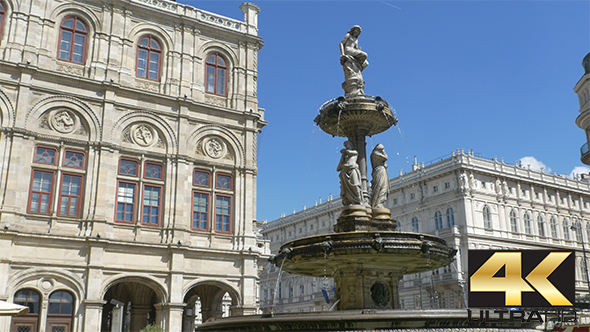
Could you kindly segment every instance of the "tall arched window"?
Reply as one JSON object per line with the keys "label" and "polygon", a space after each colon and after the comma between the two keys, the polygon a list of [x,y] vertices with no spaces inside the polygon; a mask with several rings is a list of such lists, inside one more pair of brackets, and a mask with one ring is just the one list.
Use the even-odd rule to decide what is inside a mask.
{"label": "tall arched window", "polygon": [[412,232],[418,233],[419,231],[419,224],[418,219],[417,217],[413,217],[411,220],[411,224]]}
{"label": "tall arched window", "polygon": [[66,332],[71,330],[71,326],[74,309],[74,300],[72,294],[66,291],[55,291],[49,297],[49,301],[47,321],[48,331],[57,332]]}
{"label": "tall arched window", "polygon": [[218,53],[212,53],[207,56],[206,63],[206,92],[211,93],[222,95],[226,95],[227,91],[227,63],[225,59]]}
{"label": "tall arched window", "polygon": [[449,207],[446,211],[446,215],[447,227],[451,227],[455,225],[454,218],[454,209]]}
{"label": "tall arched window", "polygon": [[556,216],[555,218],[553,215],[550,220],[550,225],[551,237],[555,239],[559,238],[558,237],[558,233],[557,229],[558,229]]}
{"label": "tall arched window", "polygon": [[565,240],[570,240],[570,226],[569,221],[566,217],[563,221],[563,235]]}
{"label": "tall arched window", "polygon": [[541,216],[543,215],[538,215],[537,219],[538,233],[539,236],[545,237],[545,225],[544,218]]}
{"label": "tall arched window", "polygon": [[17,292],[14,297],[14,303],[25,306],[29,308],[29,313],[25,315],[13,317],[11,325],[11,331],[26,332],[33,332],[37,331],[37,327],[39,318],[40,296],[36,291],[29,289],[25,289]]}
{"label": "tall arched window", "polygon": [[442,229],[443,227],[442,213],[440,211],[436,211],[434,216],[435,220],[435,226],[436,230]]}
{"label": "tall arched window", "polygon": [[518,223],[517,214],[515,210],[511,210],[510,213],[510,217],[509,215],[511,230],[513,233],[517,233],[518,231]]}
{"label": "tall arched window", "polygon": [[6,10],[4,5],[1,1],[0,4],[0,36],[1,36],[3,28],[5,15],[6,14]]}
{"label": "tall arched window", "polygon": [[525,213],[523,220],[524,224],[525,232],[527,235],[532,235],[532,231],[531,218],[529,214],[527,213]]}
{"label": "tall arched window", "polygon": [[153,80],[159,80],[160,76],[161,58],[162,50],[159,42],[153,36],[143,36],[138,42],[136,70],[136,76]]}
{"label": "tall arched window", "polygon": [[66,17],[62,22],[60,28],[59,54],[58,59],[78,63],[84,63],[85,59],[86,47],[88,36],[88,30],[85,23],[77,17]]}
{"label": "tall arched window", "polygon": [[574,219],[572,223],[573,223],[573,225],[572,227],[574,231],[576,236],[576,240],[579,242],[581,242],[583,241],[582,228],[581,222],[576,219]]}
{"label": "tall arched window", "polygon": [[482,211],[484,224],[484,228],[487,229],[491,230],[492,228],[492,222],[491,213],[489,208],[486,204],[486,206],[484,206]]}

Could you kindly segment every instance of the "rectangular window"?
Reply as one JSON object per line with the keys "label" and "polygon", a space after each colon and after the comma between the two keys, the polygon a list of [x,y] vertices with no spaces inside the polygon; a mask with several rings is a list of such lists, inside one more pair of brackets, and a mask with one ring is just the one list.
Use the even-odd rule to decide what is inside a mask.
{"label": "rectangular window", "polygon": [[216,203],[215,226],[215,231],[220,232],[228,233],[232,230],[230,228],[231,218],[231,197],[223,195],[216,195]]}
{"label": "rectangular window", "polygon": [[197,186],[211,187],[210,186],[210,173],[205,171],[196,170],[194,171],[193,180],[193,184]]}
{"label": "rectangular window", "polygon": [[59,199],[59,216],[75,217],[79,217],[79,214],[81,198],[82,176],[73,175],[69,174],[62,174],[61,187]]}
{"label": "rectangular window", "polygon": [[232,190],[231,176],[223,174],[217,174],[216,181],[216,187],[217,189],[221,189]]}
{"label": "rectangular window", "polygon": [[43,213],[47,214],[51,213],[50,208],[52,195],[53,181],[54,172],[46,171],[34,170],[32,178],[30,199],[29,212],[38,213]]}
{"label": "rectangular window", "polygon": [[84,154],[79,152],[69,151],[66,150],[64,155],[63,164],[64,167],[69,167],[81,169],[85,166],[84,164],[85,158]]}
{"label": "rectangular window", "polygon": [[135,202],[136,190],[136,184],[127,182],[119,181],[118,186],[117,209],[116,216],[116,220],[119,221],[133,223],[134,219]]}
{"label": "rectangular window", "polygon": [[193,210],[192,229],[199,230],[208,231],[209,200],[209,194],[195,191],[193,194]]}
{"label": "rectangular window", "polygon": [[49,148],[38,146],[37,146],[35,150],[35,155],[34,162],[37,163],[47,164],[54,165],[56,164],[56,160],[57,150],[54,148]]}
{"label": "rectangular window", "polygon": [[162,171],[163,167],[162,166],[158,164],[150,163],[146,162],[145,165],[144,174],[144,178],[149,179],[162,180]]}
{"label": "rectangular window", "polygon": [[138,175],[138,162],[133,160],[123,159],[121,159],[119,165],[119,169],[118,173],[121,175],[136,176]]}
{"label": "rectangular window", "polygon": [[143,202],[142,223],[146,225],[159,225],[160,215],[161,194],[162,188],[158,186],[145,185],[143,195]]}

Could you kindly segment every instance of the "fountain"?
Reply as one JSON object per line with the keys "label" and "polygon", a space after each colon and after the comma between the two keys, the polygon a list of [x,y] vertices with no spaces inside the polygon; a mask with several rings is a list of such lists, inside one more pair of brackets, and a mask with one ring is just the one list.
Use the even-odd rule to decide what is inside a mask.
{"label": "fountain", "polygon": [[382,144],[378,144],[371,153],[372,178],[370,188],[367,174],[366,137],[384,132],[398,122],[387,102],[380,97],[373,97],[364,93],[365,82],[362,77],[362,71],[368,66],[367,55],[358,45],[358,38],[362,29],[353,25],[340,44],[341,57],[340,62],[344,69],[345,81],[342,85],[346,95],[331,100],[322,105],[314,121],[325,133],[346,138],[337,169],[340,173],[341,197],[344,207],[334,227],[334,233],[298,239],[284,244],[277,255],[270,259],[273,264],[290,273],[318,277],[334,277],[337,287],[337,311],[314,313],[278,314],[244,317],[231,317],[208,322],[199,327],[199,331],[318,331],[341,330],[357,331],[369,329],[437,329],[449,331],[455,329],[476,328],[483,331],[487,328],[502,329],[520,329],[533,326],[510,322],[482,323],[468,322],[466,310],[394,310],[399,308],[398,284],[403,275],[430,271],[450,264],[454,259],[456,250],[447,246],[444,240],[431,235],[396,231],[397,222],[391,219],[390,212],[383,204],[386,200],[389,187],[389,179],[386,169],[387,155]]}

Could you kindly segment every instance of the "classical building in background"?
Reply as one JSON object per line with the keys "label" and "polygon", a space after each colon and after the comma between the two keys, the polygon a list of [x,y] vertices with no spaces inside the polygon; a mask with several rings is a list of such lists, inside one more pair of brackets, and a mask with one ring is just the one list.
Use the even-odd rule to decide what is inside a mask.
{"label": "classical building in background", "polygon": [[[398,221],[400,231],[426,233],[442,237],[448,245],[457,249],[456,260],[448,266],[430,272],[405,276],[400,282],[400,301],[403,309],[466,308],[467,249],[576,249],[576,305],[588,308],[588,281],[583,249],[590,239],[590,185],[586,181],[531,170],[527,165],[510,165],[496,158],[487,159],[459,150],[436,162],[426,165],[415,162],[412,171],[391,179],[389,196],[386,205],[391,211],[392,218]],[[283,274],[277,285],[276,267],[261,275],[262,291],[261,306],[266,311],[318,311],[329,307],[321,294],[322,281],[306,277]],[[282,243],[301,237],[330,232],[343,205],[336,199],[266,224],[262,233],[271,243],[271,251],[275,255]],[[334,287],[331,279],[328,288]]]}
{"label": "classical building in background", "polygon": [[0,319],[0,330],[24,332],[115,331],[137,331],[152,322],[169,331],[193,331],[195,321],[221,316],[225,306],[231,315],[257,313],[258,304],[258,272],[268,253],[267,243],[258,236],[256,217],[257,135],[266,122],[257,100],[257,54],[262,45],[257,28],[258,7],[246,2],[242,6],[244,21],[231,19],[175,2],[159,0],[90,0],[36,1],[0,0],[0,299],[30,306],[29,315]]}

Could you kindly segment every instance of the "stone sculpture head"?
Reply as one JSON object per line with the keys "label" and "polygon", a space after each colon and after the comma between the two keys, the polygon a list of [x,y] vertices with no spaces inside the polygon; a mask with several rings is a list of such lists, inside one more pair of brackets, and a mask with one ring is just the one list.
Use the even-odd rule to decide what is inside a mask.
{"label": "stone sculpture head", "polygon": [[362,30],[360,26],[359,25],[355,25],[349,30],[349,34],[353,35],[353,36],[357,37],[361,34]]}

